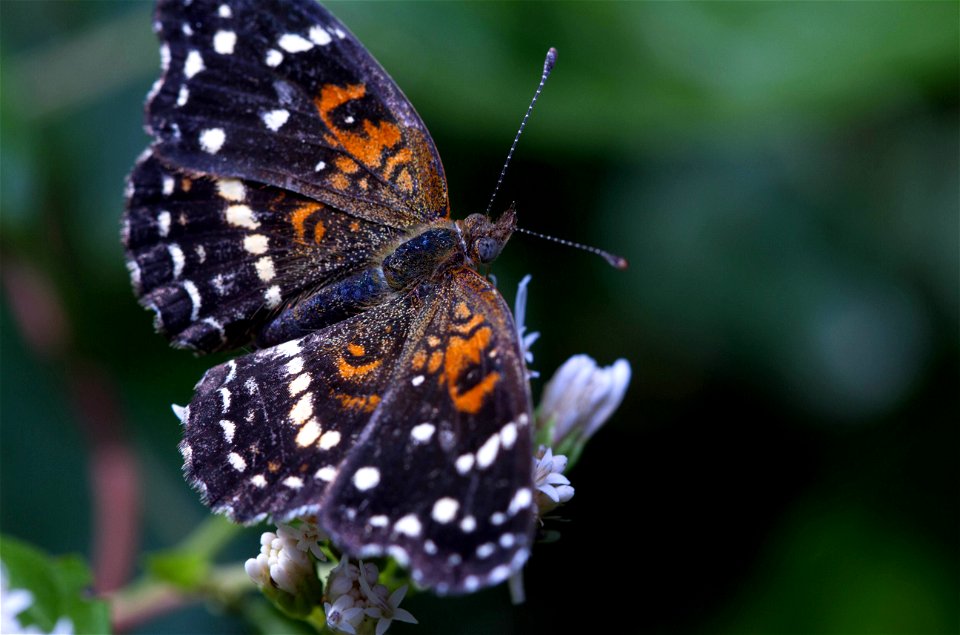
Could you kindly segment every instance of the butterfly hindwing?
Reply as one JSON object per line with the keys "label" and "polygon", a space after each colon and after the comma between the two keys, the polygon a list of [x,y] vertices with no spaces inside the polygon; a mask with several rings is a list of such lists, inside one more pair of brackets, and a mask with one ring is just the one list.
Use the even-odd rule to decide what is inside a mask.
{"label": "butterfly hindwing", "polygon": [[252,180],[296,192],[368,220],[399,228],[448,216],[449,206],[443,169],[435,147],[423,123],[399,89],[345,26],[317,3],[274,0],[160,0],[154,25],[162,42],[163,76],[152,92],[147,108],[148,130],[157,138],[155,153],[169,162],[194,171]]}
{"label": "butterfly hindwing", "polygon": [[279,519],[315,512],[340,548],[359,557],[388,554],[411,567],[416,582],[445,594],[469,591],[502,581],[521,566],[530,552],[534,514],[531,463],[531,407],[515,327],[501,295],[474,271],[464,268],[445,273],[439,281],[422,283],[415,291],[302,339],[249,355],[210,370],[201,382],[186,414],[184,446],[188,475],[208,504],[240,521],[255,521],[267,513]]}
{"label": "butterfly hindwing", "polygon": [[182,446],[188,479],[197,487],[208,505],[240,522],[253,522],[269,515],[283,520],[320,510],[328,485],[336,479],[342,462],[353,452],[359,436],[366,430],[383,397],[419,306],[416,296],[402,296],[305,337],[243,356],[209,370],[197,385],[196,392],[183,417],[184,439]]}

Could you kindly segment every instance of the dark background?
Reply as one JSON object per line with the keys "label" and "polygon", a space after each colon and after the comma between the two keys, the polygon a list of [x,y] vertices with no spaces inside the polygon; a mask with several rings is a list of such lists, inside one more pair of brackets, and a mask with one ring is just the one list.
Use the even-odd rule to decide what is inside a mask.
{"label": "dark background", "polygon": [[[395,632],[615,632],[944,633],[958,630],[958,130],[958,3],[819,3],[636,3],[330,4],[392,75],[429,126],[446,165],[455,217],[483,210],[550,45],[559,48],[559,62],[521,143],[496,209],[516,200],[521,226],[610,249],[630,259],[629,271],[615,271],[593,256],[516,235],[494,268],[508,301],[523,273],[532,273],[528,325],[541,333],[533,366],[547,376],[572,353],[588,353],[604,364],[625,356],[635,372],[625,403],[570,475],[576,490],[559,543],[537,547],[526,573],[528,604],[513,610],[503,587],[462,599],[413,598],[404,603],[422,624]],[[189,401],[193,384],[214,361],[169,349],[131,294],[118,237],[125,175],[148,140],[141,130],[143,97],[160,71],[147,2],[0,2],[2,176],[2,446],[0,530],[56,553],[79,552],[94,560],[104,589],[127,579],[144,551],[172,546],[207,516],[180,474],[179,427],[168,406]],[[149,622],[140,632],[229,632],[248,628],[235,618],[196,608]],[[238,539],[234,558],[256,555],[257,531]],[[112,504],[97,513],[95,490]]]}

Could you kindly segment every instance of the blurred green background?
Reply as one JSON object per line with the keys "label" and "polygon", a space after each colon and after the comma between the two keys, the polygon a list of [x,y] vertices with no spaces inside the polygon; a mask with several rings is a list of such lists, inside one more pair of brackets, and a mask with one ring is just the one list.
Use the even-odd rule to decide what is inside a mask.
{"label": "blurred green background", "polygon": [[[533,364],[546,377],[570,354],[586,352],[604,363],[627,357],[635,374],[624,405],[570,475],[576,490],[560,542],[537,547],[526,573],[528,604],[511,609],[505,588],[447,601],[422,594],[404,603],[422,624],[395,632],[489,633],[592,632],[612,620],[615,632],[844,633],[955,633],[960,629],[958,527],[958,105],[959,3],[337,3],[329,5],[392,74],[426,121],[444,159],[456,217],[483,210],[514,132],[533,91],[547,46],[559,48],[559,62],[522,141],[496,208],[516,200],[521,226],[610,249],[630,259],[630,270],[617,272],[595,257],[517,235],[493,269],[509,301],[522,274],[532,273],[528,326],[542,332]],[[132,298],[118,237],[125,175],[148,140],[141,128],[143,97],[159,73],[148,2],[18,2],[0,1],[2,328],[1,530],[57,553],[84,553],[116,585],[143,561],[117,562],[110,550],[137,553],[173,545],[207,515],[180,475],[179,428],[168,404],[188,402],[196,379],[214,362],[169,349]],[[235,632],[250,628],[236,618],[195,607],[142,625],[138,632]],[[236,542],[234,557],[254,556],[259,546],[255,529]],[[95,514],[94,487],[108,493],[106,508]]]}

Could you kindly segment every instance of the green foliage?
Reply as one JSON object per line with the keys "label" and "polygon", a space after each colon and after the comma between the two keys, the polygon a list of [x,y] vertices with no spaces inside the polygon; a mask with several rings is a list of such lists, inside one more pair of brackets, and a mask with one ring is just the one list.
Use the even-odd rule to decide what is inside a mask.
{"label": "green foliage", "polygon": [[109,611],[106,602],[90,599],[90,586],[92,579],[88,568],[78,556],[49,557],[37,549],[7,536],[0,536],[0,557],[7,572],[9,589],[24,589],[33,595],[33,603],[16,618],[24,626],[35,625],[48,634],[60,618],[67,618],[72,624],[74,633],[108,633],[110,629]]}

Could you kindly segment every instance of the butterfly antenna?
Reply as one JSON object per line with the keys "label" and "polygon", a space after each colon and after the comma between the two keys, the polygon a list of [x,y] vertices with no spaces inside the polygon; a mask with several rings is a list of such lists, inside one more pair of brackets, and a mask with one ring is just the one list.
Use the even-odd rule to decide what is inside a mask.
{"label": "butterfly antenna", "polygon": [[520,137],[531,113],[556,62],[557,56],[557,50],[551,46],[547,53],[540,82],[524,116],[509,151],[486,210],[486,216],[490,216],[491,209],[517,145]]}
{"label": "butterfly antenna", "polygon": [[623,270],[628,268],[628,262],[626,258],[619,256],[598,248],[535,232],[518,227],[516,227],[514,231],[561,244],[566,246],[583,250],[597,255],[603,258],[610,265],[618,269]]}

